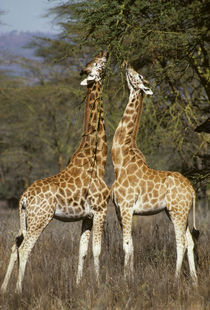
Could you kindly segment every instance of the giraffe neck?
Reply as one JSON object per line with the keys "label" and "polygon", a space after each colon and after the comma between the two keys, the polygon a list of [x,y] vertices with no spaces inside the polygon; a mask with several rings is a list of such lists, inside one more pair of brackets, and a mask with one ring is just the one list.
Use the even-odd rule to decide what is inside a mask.
{"label": "giraffe neck", "polygon": [[139,126],[141,116],[142,112],[143,102],[143,98],[142,94],[138,94],[140,95],[136,95],[140,97],[136,99],[137,101],[137,106],[136,111],[137,113],[136,118],[134,122],[134,127],[133,131],[131,135],[131,143],[133,148],[137,148],[137,137]]}
{"label": "giraffe neck", "polygon": [[138,129],[142,111],[143,97],[141,93],[132,91],[130,94],[128,103],[125,110],[122,118],[117,128],[113,139],[112,154],[113,163],[115,167],[122,165],[124,158],[127,153],[128,149],[137,149],[136,136],[137,138]]}
{"label": "giraffe neck", "polygon": [[86,99],[85,117],[84,122],[83,136],[79,147],[74,154],[74,159],[79,154],[89,159],[88,161],[90,166],[96,168],[98,176],[103,177],[105,168],[107,153],[107,147],[105,130],[104,117],[103,102],[101,96],[101,86],[99,82],[95,82],[90,86],[88,86],[88,91]]}

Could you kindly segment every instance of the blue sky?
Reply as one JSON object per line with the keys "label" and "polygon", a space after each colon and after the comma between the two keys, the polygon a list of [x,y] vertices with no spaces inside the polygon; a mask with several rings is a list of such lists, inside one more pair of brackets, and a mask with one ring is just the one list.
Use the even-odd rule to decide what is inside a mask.
{"label": "blue sky", "polygon": [[44,16],[49,8],[54,6],[60,2],[59,0],[54,1],[44,0],[0,0],[0,10],[5,12],[5,14],[1,15],[0,19],[3,24],[0,25],[0,32],[8,32],[13,30],[22,31],[28,31],[35,32],[33,31],[50,32],[55,32],[59,30],[53,22],[53,18],[52,16],[48,18],[44,17]]}

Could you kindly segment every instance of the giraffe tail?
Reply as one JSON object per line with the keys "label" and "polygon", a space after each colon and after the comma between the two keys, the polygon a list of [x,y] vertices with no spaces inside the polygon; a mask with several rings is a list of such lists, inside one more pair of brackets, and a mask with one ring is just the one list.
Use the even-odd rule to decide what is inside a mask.
{"label": "giraffe tail", "polygon": [[22,243],[24,236],[26,232],[27,227],[26,214],[26,199],[24,198],[20,200],[19,208],[20,222],[20,229],[17,237],[16,238],[16,245],[18,249]]}
{"label": "giraffe tail", "polygon": [[196,229],[195,220],[195,208],[196,196],[194,190],[193,193],[193,223],[192,236],[195,241],[198,240],[200,232],[198,232],[200,231]]}

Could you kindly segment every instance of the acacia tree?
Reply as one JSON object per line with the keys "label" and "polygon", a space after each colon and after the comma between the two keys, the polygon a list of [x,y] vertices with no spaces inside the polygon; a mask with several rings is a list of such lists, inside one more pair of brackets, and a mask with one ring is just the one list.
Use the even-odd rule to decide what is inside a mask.
{"label": "acacia tree", "polygon": [[[207,135],[194,133],[194,129],[205,119],[210,112],[208,103],[210,86],[209,77],[209,38],[208,34],[209,24],[208,8],[210,4],[205,0],[183,0],[173,1],[165,0],[143,1],[131,0],[95,0],[91,1],[67,1],[51,10],[51,13],[55,14],[62,30],[59,39],[62,43],[51,51],[50,44],[55,47],[55,42],[48,42],[48,55],[53,55],[53,59],[67,61],[74,53],[82,57],[89,55],[90,51],[94,50],[107,49],[110,55],[110,75],[107,79],[107,105],[108,123],[114,131],[125,103],[124,80],[116,77],[116,69],[121,74],[121,65],[124,59],[128,60],[134,67],[151,80],[151,86],[154,91],[154,97],[148,100],[144,108],[140,130],[143,134],[139,135],[142,149],[146,154],[152,164],[160,166],[161,162],[160,158],[168,159],[168,167],[183,170],[192,169],[195,165],[197,157],[207,156],[209,139]],[[205,164],[202,168],[206,171],[208,167]],[[172,152],[174,160],[170,160]],[[159,151],[158,162],[156,156]]]}
{"label": "acacia tree", "polygon": [[[60,36],[61,40],[63,38],[62,44],[58,45],[56,54],[65,59],[69,51],[77,48],[77,53],[80,47],[86,48],[92,46],[99,49],[107,49],[112,53],[112,57],[120,64],[124,59],[128,59],[141,68],[146,64],[159,65],[163,68],[165,74],[171,75],[171,65],[178,67],[176,71],[182,73],[186,65],[190,66],[196,73],[208,96],[209,96],[209,57],[208,48],[209,38],[208,34],[209,24],[209,18],[208,13],[209,3],[205,0],[196,0],[192,1],[186,0],[181,1],[157,0],[152,1],[146,0],[139,1],[133,0],[95,0],[91,1],[68,1],[50,10],[52,14],[57,14],[57,18],[63,30]],[[170,68],[166,65],[171,61]]]}

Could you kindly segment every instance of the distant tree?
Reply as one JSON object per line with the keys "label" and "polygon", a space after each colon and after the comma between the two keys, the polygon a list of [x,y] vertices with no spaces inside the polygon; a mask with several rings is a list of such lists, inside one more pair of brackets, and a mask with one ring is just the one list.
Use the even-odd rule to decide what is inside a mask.
{"label": "distant tree", "polygon": [[53,63],[23,57],[15,55],[2,54],[0,60],[2,65],[15,71],[4,70],[0,71],[0,80],[1,84],[0,91],[0,199],[5,198],[10,199],[14,197],[18,198],[24,189],[34,180],[52,175],[64,168],[70,159],[78,143],[82,128],[81,123],[82,123],[85,89],[80,86],[80,78],[77,70],[72,70],[72,66],[66,67]]}
{"label": "distant tree", "polygon": [[65,167],[78,144],[78,138],[81,134],[82,110],[83,104],[81,98],[84,97],[83,91],[79,91],[75,86],[78,77],[75,76],[71,84],[60,83],[56,85],[48,84],[38,86],[10,88],[1,89],[0,94],[0,135],[1,139],[0,158],[0,197],[19,197],[20,193],[34,180],[52,175],[58,172]]}

